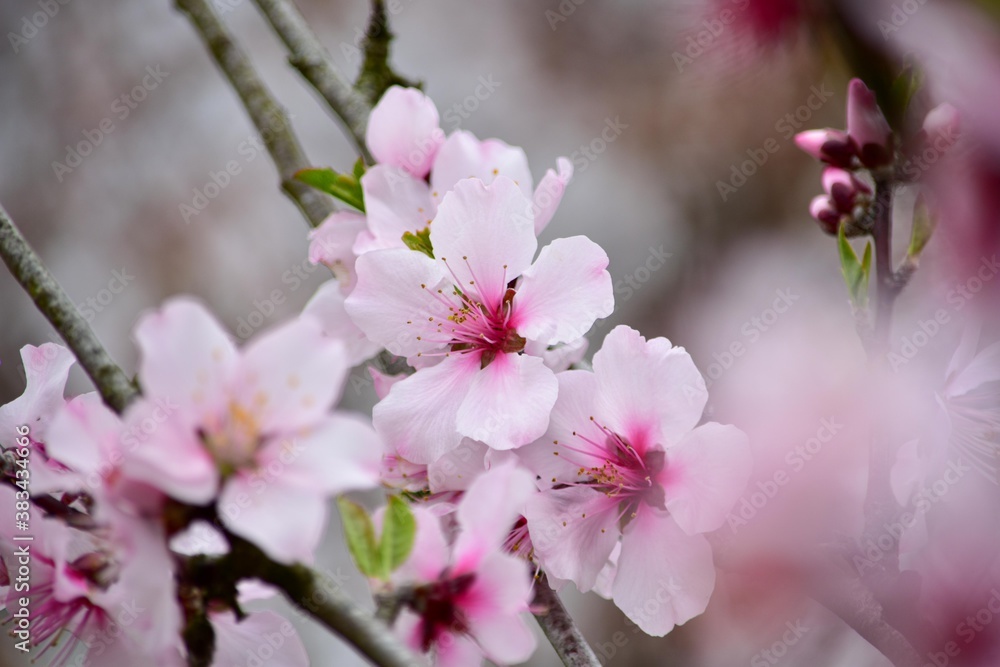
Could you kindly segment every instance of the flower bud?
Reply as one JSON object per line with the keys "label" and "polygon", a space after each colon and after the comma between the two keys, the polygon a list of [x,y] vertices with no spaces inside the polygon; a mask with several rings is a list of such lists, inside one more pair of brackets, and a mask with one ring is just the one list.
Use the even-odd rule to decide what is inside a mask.
{"label": "flower bud", "polygon": [[815,158],[831,165],[848,169],[852,168],[854,159],[857,155],[857,149],[853,141],[845,131],[833,129],[821,129],[802,132],[795,136],[795,142],[800,149]]}
{"label": "flower bud", "polygon": [[923,122],[922,129],[931,142],[937,137],[942,136],[948,138],[951,144],[958,132],[960,117],[958,110],[950,104],[944,103],[929,111]]}
{"label": "flower bud", "polygon": [[817,195],[812,201],[809,208],[810,214],[819,222],[822,229],[827,233],[832,235],[837,233],[838,228],[841,218],[841,214],[836,208],[831,198],[826,195]]}
{"label": "flower bud", "polygon": [[892,141],[892,131],[876,100],[874,93],[859,79],[851,79],[848,91],[847,120],[847,132],[858,148],[858,155],[865,166],[871,168],[885,166],[891,163],[893,158]]}
{"label": "flower bud", "polygon": [[854,208],[859,194],[871,194],[871,189],[864,183],[847,171],[836,167],[828,167],[823,171],[822,182],[825,191],[838,212],[842,213],[851,214]]}

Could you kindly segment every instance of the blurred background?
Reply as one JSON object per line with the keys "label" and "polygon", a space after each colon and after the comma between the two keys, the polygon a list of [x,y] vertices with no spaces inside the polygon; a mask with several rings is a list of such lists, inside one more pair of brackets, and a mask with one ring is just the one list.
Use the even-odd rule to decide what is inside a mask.
{"label": "blurred background", "polygon": [[[584,233],[608,250],[617,311],[592,332],[591,350],[615,324],[624,323],[688,348],[710,383],[712,420],[735,423],[751,434],[758,459],[755,480],[768,480],[778,469],[799,470],[788,453],[815,438],[820,444],[778,499],[722,530],[719,560],[733,555],[744,567],[722,573],[709,611],[660,640],[639,635],[611,603],[572,590],[563,593],[605,665],[889,665],[887,660],[809,596],[780,553],[856,531],[864,485],[864,425],[856,419],[864,357],[842,281],[834,242],[809,218],[808,203],[820,190],[821,165],[794,147],[794,132],[817,127],[845,127],[846,83],[863,62],[902,61],[912,45],[896,35],[930,22],[934,0],[837,7],[785,0],[470,1],[398,0],[390,4],[394,65],[401,74],[422,81],[441,112],[444,131],[463,129],[525,147],[536,179],[562,155],[575,160],[576,173],[545,239]],[[0,155],[0,200],[123,368],[134,372],[136,352],[129,333],[138,316],[175,293],[197,294],[235,333],[242,323],[255,330],[295,315],[330,273],[307,262],[306,223],[279,190],[277,174],[233,91],[216,68],[186,19],[168,1],[69,0],[38,26],[39,1],[0,3]],[[284,50],[249,0],[215,0],[215,5],[287,110],[313,164],[346,170],[355,154],[322,105],[286,62]],[[900,308],[893,341],[900,348],[996,247],[993,209],[952,241],[934,239]],[[18,349],[58,338],[6,272],[0,278],[0,404],[24,391]],[[369,7],[361,0],[298,0],[340,70],[353,77]],[[956,324],[941,327],[901,377],[926,379],[930,396],[961,336],[968,311],[945,305]],[[362,665],[342,643],[290,611],[316,665]],[[349,563],[335,519],[318,563],[367,603],[367,585]],[[965,71],[986,73],[958,91],[998,94],[991,62],[964,62]],[[346,405],[365,410],[374,398],[365,382],[347,387]],[[983,49],[991,49],[988,6],[974,9]],[[905,239],[913,197],[901,192],[897,222]],[[557,657],[543,640],[531,665],[557,666]],[[985,288],[975,311],[995,312],[996,299]],[[233,160],[240,170],[223,185],[212,178]],[[81,371],[73,370],[71,393],[91,389]],[[982,664],[967,651],[949,664]],[[990,99],[962,98],[995,113]],[[979,194],[991,192],[993,181],[984,176]],[[92,145],[87,155],[72,153],[81,142]]]}

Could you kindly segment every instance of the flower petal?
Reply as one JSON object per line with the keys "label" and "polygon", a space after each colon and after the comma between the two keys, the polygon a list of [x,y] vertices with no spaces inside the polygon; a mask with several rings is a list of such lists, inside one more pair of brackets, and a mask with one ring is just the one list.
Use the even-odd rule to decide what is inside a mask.
{"label": "flower petal", "polygon": [[308,667],[311,662],[303,644],[290,621],[271,611],[261,611],[249,613],[238,622],[233,611],[211,613],[210,618],[215,634],[215,645],[212,664],[221,667],[226,665],[257,664],[272,667]]}
{"label": "flower petal", "polygon": [[219,498],[218,505],[222,521],[231,531],[254,543],[273,559],[286,564],[297,562],[311,563],[327,522],[327,504],[324,496],[311,489],[288,483],[280,476],[271,480],[263,479],[260,475],[238,473],[226,482]]}
{"label": "flower petal", "polygon": [[542,488],[547,488],[559,482],[572,482],[578,480],[580,468],[601,467],[607,458],[607,453],[600,445],[606,441],[606,435],[590,418],[594,413],[597,382],[594,373],[582,370],[572,370],[557,374],[558,388],[558,397],[552,410],[548,429],[540,439],[515,451],[520,461],[542,479],[538,482]]}
{"label": "flower petal", "polygon": [[345,307],[345,297],[337,280],[329,280],[321,286],[303,309],[303,314],[314,317],[321,323],[323,335],[339,340],[345,345],[349,366],[355,366],[377,354],[381,346],[369,340],[365,334],[354,324]]}
{"label": "flower petal", "polygon": [[515,354],[498,354],[490,364],[476,373],[457,413],[456,426],[460,434],[484,443],[495,449],[513,449],[534,441],[544,433],[548,425],[551,411],[557,397],[558,385],[555,375],[540,358]]}
{"label": "flower petal", "polygon": [[411,509],[417,524],[417,529],[413,547],[407,559],[391,576],[395,583],[406,583],[435,581],[449,565],[450,550],[442,530],[440,519],[426,507],[415,506]]}
{"label": "flower petal", "polygon": [[703,612],[707,606],[715,584],[715,572],[710,544],[702,535],[687,536],[669,516],[661,516],[644,506],[625,529],[617,573],[613,587],[613,598],[617,606],[646,633],[655,636],[663,636],[676,625],[680,625]]}
{"label": "flower petal", "polygon": [[514,303],[513,324],[521,336],[550,345],[574,341],[584,336],[596,320],[610,315],[615,308],[611,275],[607,272],[608,258],[603,249],[584,236],[557,239],[542,249],[536,262],[524,272],[518,285]]}
{"label": "flower petal", "polygon": [[407,249],[391,249],[371,252],[360,256],[357,263],[358,284],[345,303],[346,310],[359,328],[373,341],[379,344],[395,355],[408,357],[443,347],[435,323],[446,319],[450,313],[447,304],[452,292],[451,285],[445,282],[443,269],[424,254]]}
{"label": "flower petal", "polygon": [[469,632],[490,659],[497,664],[514,664],[526,661],[536,649],[535,637],[520,614],[528,609],[532,596],[532,579],[530,570],[524,561],[506,554],[494,553],[484,560],[482,567],[477,570],[475,579],[462,604],[469,626]]}
{"label": "flower petal", "polygon": [[354,266],[356,259],[354,247],[359,235],[367,229],[366,219],[364,215],[348,211],[338,211],[329,216],[315,229],[309,232],[308,238],[310,242],[308,252],[309,261],[314,264],[323,264],[333,272],[345,292],[349,292],[356,281]]}
{"label": "flower petal", "polygon": [[366,144],[377,162],[403,168],[418,178],[424,178],[430,170],[438,150],[444,139],[444,134],[439,125],[439,114],[432,100],[418,89],[391,86],[382,96],[371,112],[366,131]]}
{"label": "flower petal", "polygon": [[282,476],[282,483],[310,489],[321,495],[333,495],[349,491],[376,487],[378,483],[383,445],[369,422],[358,415],[338,413],[325,418],[314,428],[291,437],[277,439],[268,444],[258,458],[258,470],[266,481]]}
{"label": "flower petal", "polygon": [[28,425],[31,434],[37,439],[48,422],[64,403],[64,390],[68,375],[75,358],[68,349],[53,343],[46,343],[40,346],[25,345],[20,352],[26,376],[26,385],[23,393],[16,399],[0,407],[0,444],[8,448],[13,448],[18,437],[17,427]]}
{"label": "flower petal", "polygon": [[665,338],[644,339],[637,331],[626,326],[618,326],[608,334],[601,349],[594,355],[593,366],[598,381],[597,416],[613,431],[624,437],[641,452],[650,445],[659,444],[666,448],[675,443],[699,422],[707,400],[707,391],[704,380],[684,348],[675,347]]}
{"label": "flower petal", "polygon": [[491,183],[497,177],[502,176],[511,179],[526,197],[532,197],[532,179],[526,155],[521,147],[513,147],[498,139],[479,140],[471,132],[459,130],[452,133],[441,147],[436,157],[431,178],[431,183],[435,197],[442,197],[460,181],[469,178],[476,178],[487,184]]}
{"label": "flower petal", "polygon": [[189,424],[197,423],[198,416],[219,410],[228,399],[228,383],[237,364],[238,353],[230,337],[220,324],[201,303],[184,296],[167,301],[160,310],[142,317],[136,327],[134,334],[141,356],[138,371],[139,380],[146,396],[167,398],[180,406],[176,418],[185,420]]}
{"label": "flower petal", "polygon": [[430,463],[457,447],[463,438],[456,428],[456,416],[479,370],[479,362],[473,355],[446,357],[440,364],[422,369],[394,385],[387,396],[373,408],[373,419],[376,430],[402,457],[414,463]]}
{"label": "flower petal", "polygon": [[430,238],[438,264],[456,278],[456,286],[491,309],[498,308],[507,288],[507,283],[521,275],[530,265],[537,247],[530,201],[508,178],[498,177],[491,186],[475,179],[466,179],[456,184],[454,189],[444,197],[431,227]]}
{"label": "flower petal", "polygon": [[598,577],[620,536],[618,525],[618,502],[602,493],[583,487],[570,487],[536,494],[527,502],[526,515],[532,544],[542,566],[556,577],[574,581],[582,592],[590,591],[596,584]]}
{"label": "flower petal", "polygon": [[363,252],[379,249],[406,247],[401,238],[405,232],[415,233],[428,227],[436,214],[437,204],[431,197],[429,187],[425,181],[417,179],[401,169],[388,166],[378,165],[369,170],[362,178],[361,182],[363,190],[368,224],[373,237],[370,242],[360,244],[354,249]]}
{"label": "flower petal", "polygon": [[456,572],[472,571],[486,555],[499,549],[509,534],[515,522],[525,512],[525,504],[536,491],[533,475],[517,465],[514,460],[495,467],[476,478],[462,497],[457,512],[460,531],[454,547]]}
{"label": "flower petal", "polygon": [[557,161],[558,174],[554,169],[549,169],[543,177],[534,191],[533,200],[533,205],[535,213],[535,234],[539,235],[552,219],[563,197],[566,186],[573,176],[573,166],[571,160],[561,156]]}
{"label": "flower petal", "polygon": [[143,398],[132,402],[124,416],[123,436],[121,440],[124,456],[122,471],[131,479],[143,482],[182,502],[201,504],[210,501],[217,491],[219,477],[216,465],[193,430],[186,428],[172,417],[169,405]]}
{"label": "flower petal", "polygon": [[752,470],[753,463],[747,436],[736,427],[709,423],[698,427],[682,438],[680,442],[667,450],[665,466],[660,476],[660,482],[664,487],[667,509],[680,527],[689,534],[708,532],[718,529],[725,521],[727,514],[743,492]]}
{"label": "flower petal", "polygon": [[271,329],[258,336],[246,347],[238,372],[235,389],[241,404],[253,414],[262,434],[284,433],[311,426],[326,415],[339,398],[350,367],[344,343],[324,336],[320,322],[312,316],[302,316],[297,319]]}

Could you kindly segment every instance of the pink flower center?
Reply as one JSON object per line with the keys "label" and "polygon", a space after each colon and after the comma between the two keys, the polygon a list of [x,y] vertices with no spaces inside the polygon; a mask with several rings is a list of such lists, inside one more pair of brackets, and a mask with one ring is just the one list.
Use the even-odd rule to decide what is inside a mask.
{"label": "pink flower center", "polygon": [[660,509],[665,509],[665,496],[664,489],[657,480],[665,464],[665,454],[662,450],[649,447],[642,453],[622,436],[595,422],[604,434],[603,442],[597,442],[574,430],[573,435],[585,443],[586,448],[577,448],[559,443],[568,450],[586,456],[591,462],[596,452],[602,452],[603,460],[596,465],[589,463],[581,465],[577,473],[578,479],[574,484],[592,488],[620,501],[621,515],[632,514],[641,502]]}
{"label": "pink flower center", "polygon": [[446,634],[459,634],[468,632],[468,625],[462,612],[462,597],[475,581],[475,574],[468,573],[457,576],[449,576],[446,571],[439,580],[414,589],[409,604],[410,608],[422,618],[421,648],[425,652],[429,651]]}
{"label": "pink flower center", "polygon": [[[72,655],[80,638],[86,637],[89,627],[103,628],[112,621],[110,615],[83,595],[66,601],[57,599],[54,594],[54,584],[51,579],[32,589],[31,602],[32,645],[36,646],[45,645],[32,662],[34,662],[51,649],[60,648],[49,663],[49,667],[58,667],[65,664]],[[82,589],[89,587],[95,578],[101,579],[108,576],[108,569],[114,570],[113,565],[102,556],[95,553],[78,560],[80,567],[69,565],[66,576],[79,583]],[[65,640],[63,646],[59,647],[59,643]],[[100,563],[100,568],[93,570]],[[48,565],[53,565],[45,559]]]}
{"label": "pink flower center", "polygon": [[235,402],[231,402],[226,411],[200,431],[200,435],[208,450],[224,473],[253,464],[260,440],[260,431],[258,423],[250,410]]}
{"label": "pink flower center", "polygon": [[[444,318],[429,317],[428,321],[434,325],[437,336],[433,340],[449,348],[444,354],[449,357],[451,353],[467,354],[475,353],[480,355],[481,367],[485,368],[500,354],[518,353],[524,349],[526,341],[517,332],[512,324],[516,291],[509,287],[500,300],[484,298],[478,288],[470,267],[469,271],[473,278],[464,288],[459,288],[460,282],[452,270],[455,283],[454,294],[459,299],[453,300],[440,289],[436,290],[435,298],[447,308],[449,315]],[[468,267],[467,257],[463,259]],[[422,335],[417,340],[425,340]],[[421,285],[424,289],[428,289],[426,285]],[[425,356],[423,352],[417,356]]]}

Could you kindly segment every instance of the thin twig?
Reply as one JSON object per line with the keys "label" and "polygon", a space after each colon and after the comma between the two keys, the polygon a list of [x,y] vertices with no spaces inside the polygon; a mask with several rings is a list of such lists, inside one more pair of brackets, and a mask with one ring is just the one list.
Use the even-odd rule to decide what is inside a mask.
{"label": "thin twig", "polygon": [[372,160],[365,143],[365,133],[370,107],[366,101],[341,74],[333,64],[329,55],[292,0],[255,0],[256,4],[288,49],[290,62],[322,97],[349,135],[362,157],[370,164]]}
{"label": "thin twig", "polygon": [[86,321],[55,279],[44,266],[1,205],[0,206],[0,254],[11,273],[32,299],[38,309],[52,325],[70,348],[108,406],[120,413],[137,393],[134,386],[107,353]]}
{"label": "thin twig", "polygon": [[536,578],[533,605],[537,610],[533,613],[539,625],[566,667],[599,667],[600,663],[596,655],[585,639],[556,593],[549,585],[545,573],[541,572]]}
{"label": "thin twig", "polygon": [[177,7],[188,16],[216,62],[239,96],[279,172],[282,189],[301,210],[312,226],[317,227],[334,209],[330,199],[325,195],[294,179],[294,173],[311,166],[291,126],[289,117],[268,90],[243,51],[237,44],[213,9],[211,0],[176,0]]}

